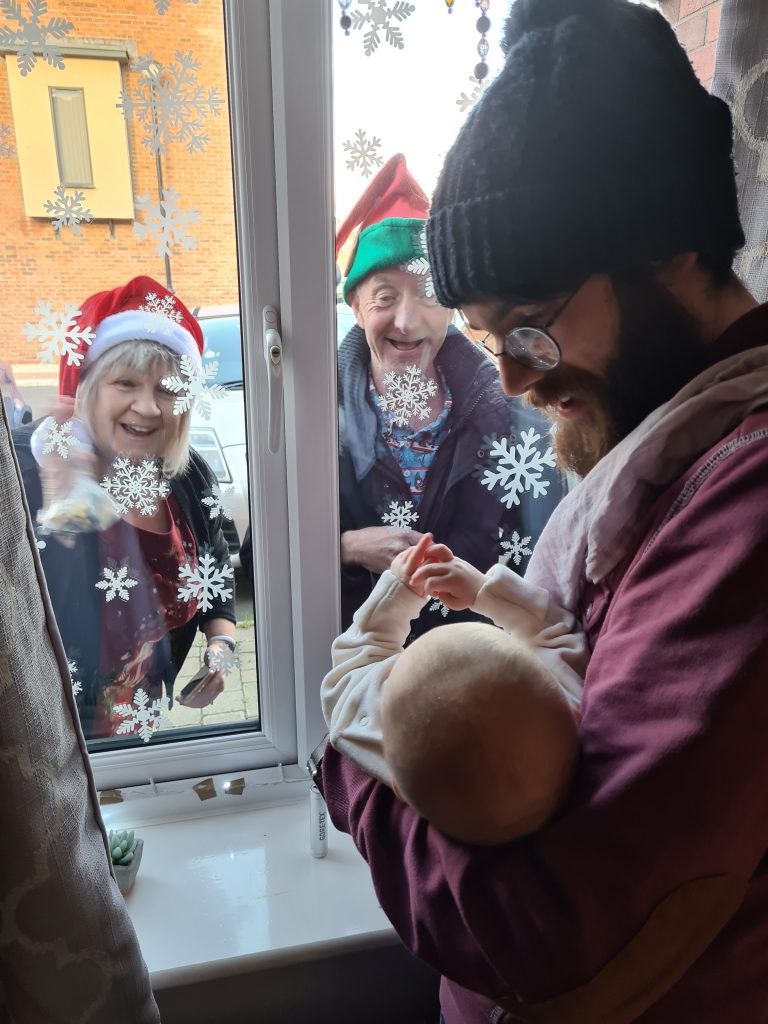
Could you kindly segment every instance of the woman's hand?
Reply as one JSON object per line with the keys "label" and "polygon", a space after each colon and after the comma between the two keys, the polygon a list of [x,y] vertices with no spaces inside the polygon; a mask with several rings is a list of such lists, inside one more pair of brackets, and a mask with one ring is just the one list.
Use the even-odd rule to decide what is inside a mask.
{"label": "woman's hand", "polygon": [[[41,481],[43,494],[43,509],[47,509],[52,503],[63,498],[69,493],[74,477],[81,472],[95,474],[95,459],[76,443],[69,448],[66,459],[54,450],[43,454],[40,460]],[[67,398],[60,398],[57,404],[50,409],[47,420],[49,428],[60,428],[72,420],[74,413],[74,400]]]}
{"label": "woman's hand", "polygon": [[[225,673],[221,670],[212,669],[192,692],[184,700],[180,695],[176,698],[178,703],[186,707],[201,708],[211,705],[223,690],[225,685]],[[213,651],[229,652],[229,647],[221,641],[214,641],[207,646],[205,657],[206,663],[210,664],[209,654]]]}
{"label": "woman's hand", "polygon": [[384,526],[345,531],[341,535],[341,560],[343,565],[360,565],[377,574],[381,574],[385,569],[389,568],[392,561],[399,553],[418,543],[424,535],[414,530]]}
{"label": "woman's hand", "polygon": [[196,708],[203,708],[211,705],[223,690],[225,678],[221,670],[210,672],[196,689],[184,700],[178,695],[177,702],[185,707]]}

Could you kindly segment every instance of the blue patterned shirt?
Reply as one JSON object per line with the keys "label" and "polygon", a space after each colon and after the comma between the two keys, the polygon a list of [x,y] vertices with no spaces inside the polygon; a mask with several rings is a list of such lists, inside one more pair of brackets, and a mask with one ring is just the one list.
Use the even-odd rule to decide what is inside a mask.
{"label": "blue patterned shirt", "polygon": [[400,426],[395,422],[393,412],[381,409],[381,399],[370,371],[368,375],[368,391],[377,416],[380,432],[399,466],[412,497],[414,507],[418,507],[424,491],[427,473],[441,444],[451,429],[448,421],[453,403],[451,393],[439,368],[438,373],[445,398],[442,410],[434,420],[414,430],[408,425]]}

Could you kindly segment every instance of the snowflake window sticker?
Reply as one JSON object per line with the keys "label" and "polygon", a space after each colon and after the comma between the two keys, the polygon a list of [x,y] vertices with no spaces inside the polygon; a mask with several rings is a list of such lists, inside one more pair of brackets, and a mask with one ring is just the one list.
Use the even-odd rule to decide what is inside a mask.
{"label": "snowflake window sticker", "polygon": [[429,417],[429,399],[437,394],[437,382],[431,378],[425,378],[421,369],[416,365],[407,365],[401,374],[391,370],[384,374],[385,393],[380,399],[380,404],[383,411],[390,413],[397,426],[406,426],[413,416],[423,421]]}
{"label": "snowflake window sticker", "polygon": [[459,107],[461,113],[465,113],[469,109],[474,106],[484,91],[485,87],[488,83],[488,78],[481,80],[472,75],[469,78],[471,89],[469,93],[463,91],[456,103]]}
{"label": "snowflake window sticker", "polygon": [[93,218],[92,212],[83,206],[85,196],[83,192],[75,190],[73,195],[67,195],[65,186],[58,185],[54,191],[55,199],[46,201],[44,205],[46,211],[51,216],[54,229],[58,233],[65,227],[70,228],[73,234],[80,235],[82,231],[79,225],[83,222],[91,222]]}
{"label": "snowflake window sticker", "polygon": [[[166,13],[170,6],[172,0],[153,0],[154,5],[158,14],[163,15]],[[184,0],[185,3],[189,3],[198,4],[199,0]]]}
{"label": "snowflake window sticker", "polygon": [[146,743],[151,739],[157,722],[162,713],[163,703],[162,698],[155,698],[150,702],[149,696],[143,688],[139,687],[135,692],[133,701],[130,705],[126,702],[115,704],[113,710],[115,715],[122,719],[116,730],[116,735],[123,735],[135,733]]}
{"label": "snowflake window sticker", "polygon": [[53,362],[55,357],[66,357],[68,365],[79,366],[85,357],[79,349],[82,341],[88,345],[92,344],[95,335],[91,327],[80,328],[76,322],[82,313],[73,305],[65,305],[63,313],[54,312],[49,303],[41,302],[34,308],[39,317],[37,324],[25,324],[24,332],[28,340],[39,343],[42,347],[37,355],[41,361],[48,363]]}
{"label": "snowflake window sticker", "polygon": [[400,265],[400,269],[422,278],[422,293],[425,298],[435,299],[435,290],[428,258],[426,238],[426,224],[420,234],[419,239],[420,255],[409,260],[405,263]]}
{"label": "snowflake window sticker", "polygon": [[0,26],[0,48],[4,49],[15,50],[20,74],[23,78],[33,70],[39,56],[51,66],[58,69],[65,69],[61,51],[51,41],[65,38],[73,29],[74,25],[62,17],[49,17],[46,23],[40,20],[48,13],[48,0],[29,0],[27,5],[29,17],[25,17],[22,11],[22,4],[16,0],[0,0],[0,10],[9,22],[14,22],[18,28],[13,28],[9,25]]}
{"label": "snowflake window sticker", "polygon": [[67,658],[67,663],[71,681],[73,694],[76,696],[82,692],[83,686],[82,682],[77,678],[79,671],[76,661]]}
{"label": "snowflake window sticker", "polygon": [[171,295],[166,295],[159,299],[156,293],[152,292],[146,295],[143,304],[137,308],[141,311],[155,313],[163,316],[176,323],[180,323],[183,319],[181,311],[176,308],[176,298]]}
{"label": "snowflake window sticker", "polygon": [[382,32],[387,43],[397,49],[404,49],[403,33],[395,22],[402,22],[415,12],[415,5],[399,0],[391,4],[385,0],[359,0],[361,7],[368,8],[364,13],[357,9],[351,13],[352,28],[356,30],[366,30],[364,34],[364,51],[366,56],[372,55],[380,45]]}
{"label": "snowflake window sticker", "polygon": [[444,619],[449,615],[449,609],[444,605],[442,601],[436,598],[428,607],[429,612],[439,613]]}
{"label": "snowflake window sticker", "polygon": [[95,584],[96,588],[103,591],[107,604],[117,597],[124,602],[128,602],[130,597],[130,590],[138,585],[138,581],[128,575],[129,570],[127,565],[124,561],[119,566],[113,561],[109,559],[109,564],[102,569],[102,579]]}
{"label": "snowflake window sticker", "polygon": [[130,92],[123,90],[118,106],[128,121],[134,114],[143,126],[144,136],[141,142],[147,146],[152,154],[165,153],[168,145],[173,142],[184,144],[190,154],[203,152],[210,139],[203,128],[206,118],[219,116],[223,102],[215,87],[206,89],[197,82],[196,72],[200,69],[191,52],[176,51],[176,62],[163,66],[149,53],[130,67],[141,75],[141,83]]}
{"label": "snowflake window sticker", "polygon": [[520,538],[519,533],[515,530],[509,539],[504,539],[503,529],[499,528],[500,547],[504,553],[500,556],[500,563],[507,565],[512,560],[516,566],[519,566],[523,557],[528,557],[532,555],[532,550],[528,546],[531,540],[531,536]]}
{"label": "snowflake window sticker", "polygon": [[144,459],[137,463],[132,462],[128,457],[120,456],[113,463],[113,474],[102,479],[101,486],[110,496],[118,514],[124,516],[131,510],[138,510],[142,516],[152,516],[157,512],[160,501],[166,498],[170,492],[170,486],[163,476],[160,463],[153,459]]}
{"label": "snowflake window sticker", "polygon": [[418,513],[414,510],[412,501],[406,500],[401,504],[396,501],[389,502],[389,510],[382,515],[382,522],[386,525],[396,528],[410,528],[412,524],[416,522],[419,517]]}
{"label": "snowflake window sticker", "polygon": [[70,447],[79,447],[79,442],[72,432],[72,419],[60,424],[50,417],[46,424],[45,441],[42,451],[43,454],[55,454],[64,459],[68,459]]}
{"label": "snowflake window sticker", "polygon": [[11,128],[8,124],[0,124],[0,158],[5,157],[11,157],[15,151],[12,139]]}
{"label": "snowflake window sticker", "polygon": [[171,246],[181,243],[183,250],[194,250],[196,246],[196,238],[189,232],[189,227],[199,221],[200,214],[193,207],[185,212],[179,204],[179,195],[174,189],[163,189],[163,199],[156,203],[152,203],[149,195],[136,197],[136,205],[144,215],[144,221],[134,221],[134,231],[142,240],[151,239],[154,244],[156,253],[161,256],[171,255]]}
{"label": "snowflake window sticker", "polygon": [[205,547],[196,567],[188,563],[179,568],[179,580],[185,583],[178,588],[178,599],[188,603],[193,598],[198,601],[200,610],[204,612],[210,610],[214,598],[228,599],[232,597],[232,588],[226,585],[226,581],[233,579],[233,570],[230,564],[218,564],[209,549]]}
{"label": "snowflake window sticker", "polygon": [[186,355],[181,355],[181,375],[172,375],[162,378],[162,386],[177,395],[173,409],[174,415],[181,415],[194,407],[205,420],[211,419],[211,399],[218,399],[224,394],[224,390],[220,384],[207,385],[208,381],[218,375],[219,361],[210,362],[204,367],[197,365]]}
{"label": "snowflake window sticker", "polygon": [[229,676],[233,670],[239,668],[239,658],[236,652],[227,647],[226,650],[217,647],[211,649],[207,655],[207,661],[210,668],[214,671],[221,671],[225,677]]}
{"label": "snowflake window sticker", "polygon": [[551,481],[541,478],[546,467],[554,468],[556,464],[553,449],[549,446],[542,452],[535,445],[542,438],[533,428],[520,432],[521,443],[511,445],[507,438],[493,441],[489,456],[497,462],[494,468],[480,467],[482,474],[481,484],[492,492],[499,486],[504,493],[499,500],[508,508],[520,504],[520,495],[524,492],[532,492],[534,499],[546,495]]}
{"label": "snowflake window sticker", "polygon": [[343,143],[343,149],[350,154],[346,165],[349,170],[359,169],[364,177],[369,177],[374,167],[380,167],[383,163],[383,158],[377,151],[381,144],[380,138],[373,136],[369,140],[364,130],[360,129],[354,133],[354,140],[348,140]]}
{"label": "snowflake window sticker", "polygon": [[202,504],[206,505],[209,509],[209,519],[215,519],[219,514],[232,521],[234,517],[234,511],[230,499],[235,495],[235,490],[234,486],[230,486],[223,489],[215,485],[211,488],[209,493],[202,497]]}

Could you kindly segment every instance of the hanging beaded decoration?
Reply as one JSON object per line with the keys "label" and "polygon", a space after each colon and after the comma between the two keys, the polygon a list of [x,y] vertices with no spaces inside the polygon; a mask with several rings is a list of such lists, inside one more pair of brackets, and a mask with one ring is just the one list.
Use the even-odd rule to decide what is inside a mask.
{"label": "hanging beaded decoration", "polygon": [[488,67],[486,60],[489,50],[489,44],[487,39],[487,35],[491,24],[487,14],[490,4],[490,0],[476,0],[476,7],[480,10],[481,14],[476,23],[476,27],[481,37],[477,46],[477,51],[481,59],[474,69],[474,76],[480,83],[484,80],[488,74]]}
{"label": "hanging beaded decoration", "polygon": [[445,0],[445,3],[449,14],[453,12],[453,9],[455,0]]}
{"label": "hanging beaded decoration", "polygon": [[341,27],[347,36],[350,34],[351,18],[347,12],[347,11],[351,4],[352,0],[338,0],[339,6],[342,11],[340,22]]}

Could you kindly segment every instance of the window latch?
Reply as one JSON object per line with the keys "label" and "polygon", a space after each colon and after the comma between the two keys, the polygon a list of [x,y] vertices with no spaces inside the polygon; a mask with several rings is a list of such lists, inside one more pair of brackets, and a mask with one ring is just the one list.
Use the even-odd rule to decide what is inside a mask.
{"label": "window latch", "polygon": [[279,450],[283,407],[282,360],[283,349],[281,337],[278,328],[278,314],[276,308],[267,304],[262,311],[263,343],[264,358],[267,365],[269,384],[268,421],[268,444],[270,452],[275,453]]}

